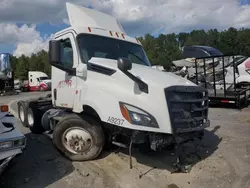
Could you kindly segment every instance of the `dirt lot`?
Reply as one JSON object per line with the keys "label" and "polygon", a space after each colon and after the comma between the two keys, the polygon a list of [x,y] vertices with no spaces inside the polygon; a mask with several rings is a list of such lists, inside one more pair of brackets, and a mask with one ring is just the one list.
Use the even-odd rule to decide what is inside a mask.
{"label": "dirt lot", "polygon": [[[113,149],[113,152],[105,151],[98,160],[87,162],[71,162],[64,158],[55,148],[52,144],[50,139],[45,135],[35,135],[30,133],[29,130],[20,126],[20,128],[25,134],[27,138],[27,147],[24,153],[18,158],[14,162],[11,166],[0,179],[0,188],[10,188],[14,187],[21,188],[38,188],[47,187],[60,188],[64,187],[81,188],[85,187],[98,188],[105,187],[120,188],[134,188],[138,187],[147,188],[157,187],[162,188],[202,188],[233,187],[246,188],[250,187],[250,108],[246,108],[241,111],[230,109],[226,109],[210,108],[210,112],[211,127],[206,131],[203,145],[206,150],[207,157],[195,165],[190,173],[182,174],[171,174],[173,157],[170,152],[163,153],[152,156],[145,156],[133,149],[133,169],[129,169],[129,158],[125,149]],[[12,103],[12,107],[16,111],[16,103]]]}

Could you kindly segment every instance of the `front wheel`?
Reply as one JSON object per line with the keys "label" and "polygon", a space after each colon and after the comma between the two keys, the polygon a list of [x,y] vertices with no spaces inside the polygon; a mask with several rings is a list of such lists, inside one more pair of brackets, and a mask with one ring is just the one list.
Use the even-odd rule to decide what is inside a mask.
{"label": "front wheel", "polygon": [[87,116],[81,116],[74,114],[70,114],[58,123],[55,128],[53,134],[53,142],[57,148],[67,156],[70,160],[77,161],[82,161],[91,160],[97,158],[101,152],[103,148],[105,140],[103,131],[100,123],[91,118]]}

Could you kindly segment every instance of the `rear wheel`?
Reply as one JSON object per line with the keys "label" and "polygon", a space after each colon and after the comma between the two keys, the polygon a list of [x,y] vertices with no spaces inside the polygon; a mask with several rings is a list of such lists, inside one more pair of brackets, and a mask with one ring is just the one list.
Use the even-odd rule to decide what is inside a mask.
{"label": "rear wheel", "polygon": [[40,87],[40,92],[43,92],[44,90],[44,89],[41,85]]}
{"label": "rear wheel", "polygon": [[35,134],[40,134],[44,132],[45,131],[43,127],[42,128],[41,120],[43,113],[39,111],[39,109],[35,106],[30,105],[30,106],[27,111],[27,120],[28,126],[31,132]]}
{"label": "rear wheel", "polygon": [[71,114],[67,116],[57,124],[54,130],[53,137],[53,141],[56,147],[67,156],[70,160],[77,161],[83,161],[95,159],[101,152],[103,148],[105,140],[103,131],[100,123],[91,118],[87,116],[81,117],[75,114]]}
{"label": "rear wheel", "polygon": [[18,104],[18,116],[21,122],[24,127],[28,127],[27,118],[27,104],[23,101],[19,101]]}

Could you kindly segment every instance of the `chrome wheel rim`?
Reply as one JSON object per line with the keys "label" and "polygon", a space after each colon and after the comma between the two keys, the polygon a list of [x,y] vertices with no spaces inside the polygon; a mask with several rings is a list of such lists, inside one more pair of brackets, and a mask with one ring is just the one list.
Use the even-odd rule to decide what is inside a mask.
{"label": "chrome wheel rim", "polygon": [[27,114],[27,118],[29,126],[31,126],[32,127],[34,123],[34,119],[32,111],[29,109]]}
{"label": "chrome wheel rim", "polygon": [[20,110],[19,115],[22,122],[24,122],[25,117],[24,116],[24,111],[23,106],[20,106]]}
{"label": "chrome wheel rim", "polygon": [[64,147],[69,151],[74,154],[79,154],[84,152],[91,148],[93,140],[91,134],[86,130],[82,128],[77,127],[74,127],[67,129],[64,133],[62,137],[62,142]]}

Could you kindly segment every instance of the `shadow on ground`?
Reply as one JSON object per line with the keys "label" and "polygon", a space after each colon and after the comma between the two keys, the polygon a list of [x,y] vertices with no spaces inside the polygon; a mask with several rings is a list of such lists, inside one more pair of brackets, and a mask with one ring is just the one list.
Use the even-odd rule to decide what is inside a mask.
{"label": "shadow on ground", "polygon": [[[3,174],[0,178],[0,188],[11,188],[15,187],[22,188],[43,188],[48,186],[60,180],[66,176],[70,174],[75,170],[71,162],[59,153],[52,143],[49,137],[45,135],[36,135],[29,133],[25,135],[27,139],[27,144],[26,149],[23,154],[18,157]],[[134,148],[132,151],[132,155],[138,163],[145,165],[149,167],[149,169],[139,175],[139,179],[150,171],[156,168],[159,169],[165,169],[171,172],[174,170],[173,162],[175,161],[174,150],[169,150],[159,153],[155,153],[152,155],[147,155],[138,151],[138,148]],[[204,159],[210,156],[217,149],[219,144],[222,140],[214,133],[221,127],[217,126],[211,131],[206,130],[202,144],[203,149],[200,155]],[[117,148],[113,147],[110,151],[104,151],[98,159],[109,157],[110,152],[114,152],[120,157],[127,162],[129,168],[129,158],[128,149]],[[195,161],[194,164],[198,162],[200,161]]]}
{"label": "shadow on ground", "polygon": [[50,139],[45,135],[36,135],[29,133],[25,135],[27,139],[27,143],[26,148],[23,153],[12,162],[8,167],[0,178],[0,188],[12,188],[16,187],[21,188],[43,188],[56,182],[74,171],[74,168],[71,162],[63,157],[61,155],[52,144]]}
{"label": "shadow on ground", "polygon": [[[148,155],[140,152],[137,148],[134,148],[132,152],[132,156],[136,159],[137,163],[138,163],[151,167],[148,171],[144,172],[140,175],[140,178],[147,173],[152,170],[156,168],[157,169],[163,169],[172,172],[176,169],[175,168],[173,164],[176,161],[175,152],[174,148],[169,148],[166,150],[162,152],[157,152],[149,154]],[[198,150],[198,153],[201,158],[196,159],[192,161],[192,166],[201,161],[205,159],[211,155],[217,150],[219,145],[222,140],[222,138],[220,138],[214,133],[221,127],[217,126],[211,131],[205,130],[204,137],[201,144],[201,149]],[[129,156],[128,149],[118,149],[116,153],[123,158],[125,158],[129,163]],[[108,155],[107,153],[102,157],[106,157]]]}

